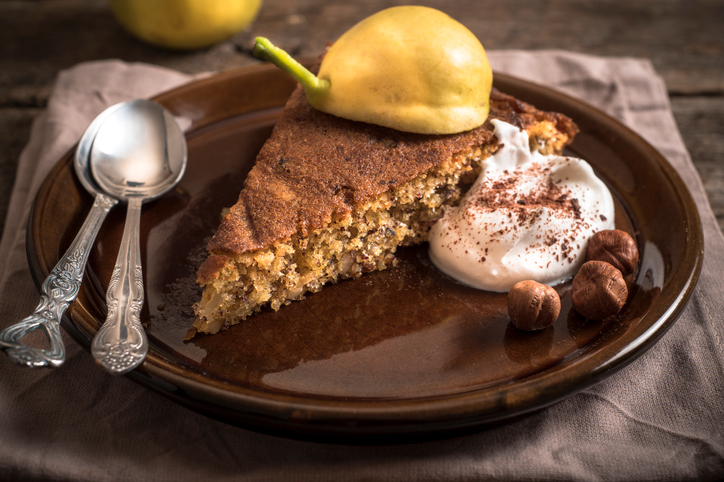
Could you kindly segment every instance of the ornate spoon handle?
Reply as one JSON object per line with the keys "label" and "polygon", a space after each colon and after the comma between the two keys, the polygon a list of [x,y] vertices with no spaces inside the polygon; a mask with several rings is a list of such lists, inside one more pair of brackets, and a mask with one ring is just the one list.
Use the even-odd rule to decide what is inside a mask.
{"label": "ornate spoon handle", "polygon": [[[57,367],[63,364],[65,357],[65,350],[60,331],[60,322],[63,314],[78,295],[89,253],[99,230],[107,214],[119,201],[103,194],[98,194],[90,211],[75,239],[41,286],[41,299],[34,313],[18,323],[7,328],[0,333],[0,348],[4,350],[12,361],[21,365],[32,367]],[[20,339],[32,331],[41,327],[47,335],[50,349],[39,349],[20,343]]]}
{"label": "ornate spoon handle", "polygon": [[98,363],[112,374],[123,374],[137,367],[144,359],[148,350],[147,338],[140,321],[140,314],[144,300],[144,292],[140,248],[140,232],[141,198],[129,198],[128,210],[119,253],[111,278],[106,298],[108,312],[106,320],[94,337],[90,350]]}

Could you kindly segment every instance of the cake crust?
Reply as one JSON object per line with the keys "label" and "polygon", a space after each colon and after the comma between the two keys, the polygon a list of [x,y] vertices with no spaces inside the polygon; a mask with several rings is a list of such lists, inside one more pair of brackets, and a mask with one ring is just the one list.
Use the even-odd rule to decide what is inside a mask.
{"label": "cake crust", "polygon": [[[198,267],[197,280],[204,288],[201,300],[194,306],[196,319],[186,338],[193,337],[197,332],[215,333],[237,323],[267,306],[274,310],[322,289],[325,284],[358,277],[370,271],[387,269],[398,264],[394,254],[398,247],[418,244],[427,240],[430,229],[447,207],[456,205],[482,168],[481,162],[501,147],[490,122],[467,132],[445,135],[414,134],[344,119],[320,112],[308,104],[302,89],[298,87],[292,95],[270,137],[261,150],[236,203],[225,216],[217,232],[207,246],[209,257]],[[575,124],[563,114],[542,111],[494,89],[491,95],[489,120],[499,119],[527,131],[532,150],[547,154],[559,154],[578,132]]]}
{"label": "cake crust", "polygon": [[[230,209],[207,248],[211,255],[198,269],[199,283],[204,284],[216,277],[226,263],[226,258],[262,248],[288,239],[295,234],[305,236],[310,232],[351,213],[354,207],[420,175],[443,160],[476,146],[496,143],[491,122],[470,131],[448,135],[420,135],[348,120],[320,112],[307,103],[302,89],[298,86],[285,107],[284,114],[260,152],[254,167],[248,176],[237,203]],[[532,139],[553,139],[546,132],[536,134],[530,130],[543,126],[558,132],[555,137],[562,145],[571,141],[577,132],[575,124],[565,115],[541,111],[493,88],[489,119],[499,119],[527,130]],[[564,145],[548,146],[553,152],[561,149]]]}

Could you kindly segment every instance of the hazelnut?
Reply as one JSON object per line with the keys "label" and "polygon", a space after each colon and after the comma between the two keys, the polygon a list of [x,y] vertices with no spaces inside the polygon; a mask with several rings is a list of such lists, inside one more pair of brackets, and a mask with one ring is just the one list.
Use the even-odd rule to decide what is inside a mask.
{"label": "hazelnut", "polygon": [[558,293],[550,287],[531,280],[526,280],[515,284],[507,295],[508,312],[513,325],[522,330],[531,331],[544,329],[553,324],[558,317],[561,309],[561,303]]}
{"label": "hazelnut", "polygon": [[585,317],[591,320],[601,320],[609,316],[617,314],[622,308],[627,300],[628,292],[627,286],[621,272],[609,263],[602,261],[595,260],[585,262],[573,280],[571,293],[573,308]]}
{"label": "hazelnut", "polygon": [[588,261],[593,260],[604,261],[611,264],[615,268],[619,270],[625,277],[633,272],[638,264],[639,254],[635,241],[629,234],[621,230],[605,230],[595,233],[589,240],[586,256]]}

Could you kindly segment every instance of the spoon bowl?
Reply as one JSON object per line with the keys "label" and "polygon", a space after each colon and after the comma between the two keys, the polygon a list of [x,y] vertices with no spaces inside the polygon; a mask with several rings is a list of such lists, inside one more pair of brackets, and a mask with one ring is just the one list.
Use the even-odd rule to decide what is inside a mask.
{"label": "spoon bowl", "polygon": [[159,197],[176,185],[183,175],[187,161],[187,144],[182,130],[172,115],[158,104],[145,100],[134,100],[123,105],[109,115],[100,126],[90,151],[90,165],[94,180],[102,190],[115,198],[128,204],[126,220],[119,252],[106,295],[107,317],[92,341],[91,351],[97,363],[113,374],[124,374],[138,366],[144,359],[148,349],[147,337],[140,321],[140,314],[144,300],[144,294],[140,247],[140,220],[142,203]]}
{"label": "spoon bowl", "polygon": [[139,99],[125,103],[107,117],[100,127],[90,151],[91,167],[93,178],[103,191],[120,200],[126,202],[131,198],[141,198],[146,201],[158,198],[178,183],[185,170],[187,158],[187,149],[184,134],[172,114],[156,103],[148,100]]}
{"label": "spoon bowl", "polygon": [[122,102],[109,107],[99,114],[88,126],[81,137],[76,148],[74,159],[74,170],[79,180],[85,189],[94,196],[102,195],[107,196],[96,182],[91,171],[90,164],[90,152],[100,127],[111,114],[128,102]]}

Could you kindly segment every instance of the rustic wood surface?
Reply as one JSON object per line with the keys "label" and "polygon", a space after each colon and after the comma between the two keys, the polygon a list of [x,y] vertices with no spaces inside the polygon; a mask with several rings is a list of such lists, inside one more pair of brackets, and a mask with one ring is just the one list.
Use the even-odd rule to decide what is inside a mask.
{"label": "rustic wood surface", "polygon": [[[683,138],[699,171],[720,226],[724,230],[724,35],[724,3],[720,0],[516,0],[502,1],[480,0],[419,0],[418,3],[438,8],[458,19],[479,37],[487,49],[562,49],[602,56],[648,57],[667,84],[673,111]],[[221,70],[258,62],[250,54],[254,36],[263,34],[294,55],[317,55],[328,41],[333,40],[361,19],[377,11],[403,2],[384,0],[345,2],[326,0],[266,0],[256,21],[250,29],[208,49],[191,52],[172,52],[146,45],[132,38],[117,24],[104,0],[1,0],[0,5],[0,220],[4,220],[20,152],[28,140],[32,120],[45,106],[55,78],[59,71],[84,61],[112,58],[157,64],[189,73]]]}

